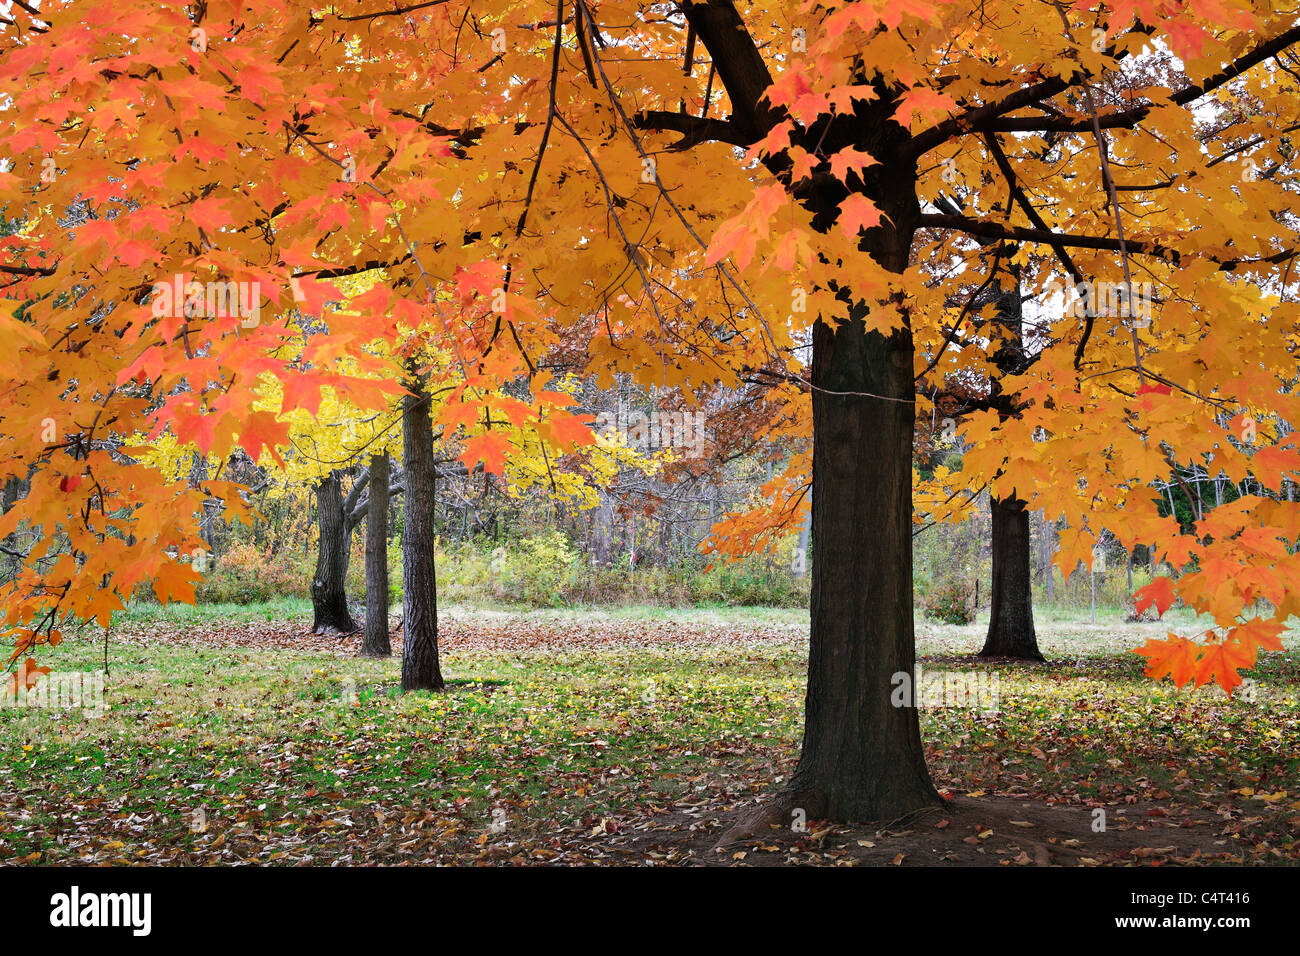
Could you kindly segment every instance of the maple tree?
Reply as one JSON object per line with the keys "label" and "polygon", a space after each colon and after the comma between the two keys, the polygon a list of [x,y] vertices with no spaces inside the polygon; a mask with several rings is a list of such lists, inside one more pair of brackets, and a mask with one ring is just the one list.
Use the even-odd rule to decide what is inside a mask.
{"label": "maple tree", "polygon": [[[995,344],[991,357],[996,374],[985,374],[982,369],[966,367],[947,372],[944,383],[932,383],[926,374],[917,379],[919,391],[929,396],[932,406],[943,406],[942,433],[950,436],[958,418],[974,409],[993,407],[1003,418],[1015,416],[1017,397],[1003,394],[1002,378],[1021,372],[1030,360],[1025,348],[1024,298],[1021,291],[1020,266],[1013,261],[1005,265],[1003,259],[1014,260],[1015,249],[986,239],[979,244],[994,247],[992,262],[978,271],[987,276],[957,303],[958,319],[953,322],[954,331],[963,319],[969,324],[963,331],[962,339],[987,337]],[[1034,624],[1030,575],[1030,519],[1024,502],[1013,493],[999,497],[990,496],[991,577],[989,626],[980,656],[1042,661]],[[960,213],[961,206],[943,196],[936,204],[950,213]],[[944,355],[940,352],[930,360],[936,366]]]}
{"label": "maple tree", "polygon": [[[1216,632],[1149,642],[1150,674],[1233,687],[1295,610],[1297,507],[1275,493],[1300,454],[1278,422],[1293,421],[1297,305],[1287,299],[1296,228],[1290,210],[1297,103],[1289,52],[1300,37],[1294,14],[1254,0],[1089,3],[844,0],[796,6],[770,2],[409,2],[155,4],[88,1],[13,7],[0,35],[0,72],[13,102],[3,115],[0,204],[24,226],[0,242],[0,273],[7,274],[0,445],[9,475],[36,470],[28,500],[0,520],[0,535],[25,521],[66,543],[61,554],[33,550],[5,605],[18,659],[55,634],[59,614],[107,619],[145,576],[164,598],[187,597],[192,572],[164,555],[164,545],[189,548],[202,493],[242,508],[238,485],[210,480],[196,493],[137,463],[113,436],[168,427],[208,455],[242,446],[252,458],[287,441],[290,410],[316,410],[327,385],[360,409],[417,401],[425,346],[446,354],[454,377],[433,426],[463,436],[464,463],[500,472],[512,450],[501,423],[528,424],[559,448],[591,442],[590,429],[544,367],[548,352],[582,342],[591,371],[694,392],[759,376],[810,394],[814,567],[806,725],[799,769],[768,812],[887,819],[939,800],[926,771],[915,709],[891,706],[891,677],[915,665],[911,607],[912,445],[916,416],[930,412],[916,380],[967,373],[998,384],[960,426],[970,446],[961,477],[1066,522],[1057,564],[1071,570],[1106,527],[1128,546],[1149,542],[1186,575],[1156,581],[1140,598],[1164,611],[1175,597],[1216,617]],[[972,275],[1004,268],[981,258],[980,239],[998,240],[1025,289],[1044,293],[1015,368],[996,361],[1006,335],[966,332],[949,302]],[[1158,509],[1149,483],[1192,461],[1270,489],[1208,512],[1188,535]],[[1064,276],[1070,283],[1153,284],[1157,316],[1144,328],[1089,305],[1080,318],[1051,304]],[[800,524],[800,503],[764,523],[720,528],[723,538]],[[163,288],[208,290],[195,309],[159,308]],[[262,376],[282,383],[280,409],[255,409]],[[380,268],[385,279],[348,297],[334,283]],[[436,656],[413,662],[411,686],[438,686]],[[211,289],[231,286],[260,311],[223,309]],[[432,457],[424,426],[405,452],[411,508],[410,459]],[[297,344],[294,308],[329,329]],[[806,484],[790,470],[769,491]],[[526,380],[526,401],[499,386]]]}
{"label": "maple tree", "polygon": [[[1075,41],[1065,9],[1036,10],[1059,25],[1026,31],[1037,36],[1061,36],[1060,61],[1002,99],[990,98],[981,85],[1010,86],[964,72],[956,54],[941,93],[902,76],[890,99],[877,87],[866,95],[905,109],[914,102],[944,107],[928,117],[913,110],[907,133],[892,146],[871,151],[882,166],[877,180],[827,181],[828,195],[863,184],[891,223],[907,222],[923,241],[931,228],[942,233],[914,250],[890,245],[887,227],[864,238],[875,263],[911,279],[894,285],[879,279],[906,315],[919,346],[917,372],[973,370],[998,385],[982,412],[969,417],[963,433],[977,445],[963,476],[1067,518],[1071,530],[1057,562],[1067,574],[1090,550],[1102,528],[1113,527],[1128,547],[1155,540],[1174,565],[1181,567],[1220,537],[1239,538],[1246,524],[1203,524],[1197,540],[1180,537],[1176,522],[1159,518],[1142,461],[1158,456],[1164,471],[1177,455],[1211,461],[1230,475],[1264,466],[1262,485],[1276,489],[1297,460],[1283,431],[1267,435],[1262,448],[1246,449],[1224,414],[1225,408],[1272,409],[1291,421],[1288,395],[1293,366],[1294,315],[1278,302],[1291,258],[1287,160],[1291,147],[1272,130],[1289,131],[1293,118],[1286,70],[1246,72],[1296,42],[1295,30],[1283,16],[1253,33],[1225,31],[1214,16],[1199,24],[1183,9],[1165,44],[1155,45],[1162,11],[1142,8],[1143,19],[1128,31],[1126,18],[1094,15],[1087,48]],[[1080,324],[1070,315],[1037,319],[1028,367],[998,368],[1006,334],[959,336],[961,319],[945,315],[946,295],[920,296],[928,262],[947,268],[979,247],[969,237],[1043,246],[1056,253],[1052,268],[1030,271],[1040,288],[1063,271],[1075,282],[1121,274],[1129,291],[1130,254],[1158,282],[1161,310],[1154,327],[1126,329],[1121,311],[1103,317],[1105,340],[1092,340],[1099,310],[1087,308]],[[1211,610],[1222,629],[1201,646],[1177,635],[1145,647],[1154,676],[1172,672],[1175,682],[1217,680],[1229,689],[1240,680],[1235,669],[1252,665],[1259,647],[1272,647],[1293,607],[1294,566],[1260,568],[1262,552],[1272,561],[1290,560],[1296,529],[1289,504],[1261,495],[1251,504],[1253,541],[1271,542],[1260,550],[1229,544],[1236,565],[1199,563],[1177,583],[1178,594],[1199,610]],[[794,120],[774,123],[767,165],[795,182],[794,197],[805,187],[811,232],[817,232],[816,161],[800,143],[817,142],[823,154],[859,153],[857,142],[832,139],[839,109],[826,75],[851,57],[846,47],[816,70],[792,79],[775,103],[789,107]],[[906,401],[901,381],[887,389],[885,368],[819,382],[813,354],[814,418],[823,392],[831,417],[844,392],[878,400]],[[1240,355],[1222,355],[1223,365],[1206,360],[1217,336],[1201,311],[1213,307],[1215,328],[1240,321],[1260,342],[1246,354],[1261,357],[1254,375],[1242,377]],[[983,216],[919,211],[916,192],[933,199],[952,189],[950,179],[970,181],[965,202],[990,212]],[[861,57],[868,62],[904,61],[922,42],[880,30]],[[813,499],[820,560],[826,530],[851,526],[850,516],[866,512],[865,502],[818,522],[819,504],[837,496],[820,493],[815,459]],[[1221,218],[1223,199],[1245,221],[1208,247],[1184,239]],[[939,160],[890,208],[898,168],[933,151]],[[1105,79],[1108,71],[1149,44],[1166,56],[1142,55],[1148,84]],[[1259,150],[1267,177],[1222,168],[1226,160]],[[823,287],[859,290],[865,286],[861,258],[825,256],[860,267],[853,275],[828,280]],[[727,248],[748,257],[756,231],[742,226],[727,236]],[[1175,585],[1158,581],[1141,605],[1157,600],[1161,612],[1171,602]],[[805,776],[817,796],[816,770],[803,774],[810,756],[806,735],[804,760],[790,788],[796,800]],[[1194,408],[1162,406],[1148,396],[1169,397],[1174,380]],[[1269,106],[1251,122],[1232,106],[1244,97]],[[1268,619],[1240,612],[1264,594],[1276,612]],[[1167,190],[1179,187],[1172,221],[1161,227]],[[1125,179],[1116,186],[1109,169],[1112,155],[1122,156]],[[1157,108],[1166,99],[1179,108],[1205,100],[1209,118],[1187,109]],[[883,723],[840,712],[842,723],[855,728]],[[1234,584],[1234,576],[1253,564],[1257,586]],[[1187,167],[1193,186],[1185,189],[1167,170]],[[1098,114],[1092,84],[1107,92],[1107,113]],[[814,678],[819,634],[815,583],[813,643]],[[847,231],[856,236],[861,204],[853,203]],[[1123,234],[1125,216],[1141,221],[1144,232]],[[809,720],[823,691],[809,686]],[[877,326],[901,340],[897,319]],[[1022,249],[1013,264],[1032,268],[1034,260]],[[1011,115],[1039,105],[1046,118]],[[1184,358],[1171,363],[1165,353],[1174,342]],[[867,488],[878,475],[860,471],[858,480]],[[903,565],[904,546],[884,553]],[[823,49],[834,49],[828,28],[819,38]],[[1188,62],[1171,67],[1170,46]],[[924,800],[922,785],[902,803]],[[910,661],[905,653],[893,659],[905,670]],[[1204,574],[1218,579],[1207,594]],[[772,251],[793,242],[787,232]],[[851,21],[847,5],[837,26]],[[872,806],[898,808],[887,799]],[[1267,99],[1246,82],[1262,85]],[[1016,400],[997,402],[998,391]]]}

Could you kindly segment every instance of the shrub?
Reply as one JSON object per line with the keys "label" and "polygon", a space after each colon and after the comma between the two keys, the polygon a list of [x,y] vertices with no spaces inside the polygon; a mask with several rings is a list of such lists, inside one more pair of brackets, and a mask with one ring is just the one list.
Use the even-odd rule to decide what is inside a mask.
{"label": "shrub", "polygon": [[554,607],[581,604],[619,604],[654,603],[672,606],[808,606],[810,577],[797,578],[791,571],[788,555],[756,555],[737,562],[717,562],[710,567],[702,555],[668,565],[641,565],[632,570],[624,553],[605,565],[592,564],[561,531],[549,530],[501,544],[489,539],[453,544],[438,553],[439,596],[450,603],[491,601],[532,606]]}
{"label": "shrub", "polygon": [[[764,606],[807,607],[810,593],[810,576],[797,577],[791,570],[792,539],[779,553],[754,555],[734,562],[715,561],[711,566],[702,554],[667,565],[643,565],[630,569],[626,553],[606,565],[593,565],[560,530],[550,529],[501,543],[486,537],[464,542],[437,542],[438,599],[447,603],[494,603],[540,607],[561,607],[579,604],[660,604],[668,606]],[[249,543],[235,544],[206,575],[195,591],[198,603],[250,604],[282,597],[308,598],[317,555],[294,549],[267,555]],[[345,585],[350,600],[364,603],[365,585],[364,535],[355,535]],[[389,544],[390,607],[400,607],[402,599],[402,543],[395,537]]]}
{"label": "shrub", "polygon": [[488,572],[498,597],[530,605],[555,607],[567,604],[566,591],[571,590],[572,578],[570,573],[578,562],[578,554],[571,549],[567,537],[557,529],[520,539],[517,550],[510,552],[503,548],[494,549],[490,557]]}
{"label": "shrub", "polygon": [[236,545],[218,559],[195,589],[197,603],[251,604],[283,597],[310,597],[311,576],[314,569],[314,559],[296,552],[283,551],[269,555],[250,543]]}
{"label": "shrub", "polygon": [[949,578],[931,587],[922,599],[922,611],[927,618],[945,623],[959,625],[971,624],[975,617],[971,591],[961,580]]}

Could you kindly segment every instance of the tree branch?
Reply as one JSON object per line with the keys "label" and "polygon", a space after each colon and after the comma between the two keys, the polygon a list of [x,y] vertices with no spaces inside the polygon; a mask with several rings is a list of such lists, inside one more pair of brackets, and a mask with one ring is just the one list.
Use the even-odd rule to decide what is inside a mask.
{"label": "tree branch", "polygon": [[678,5],[691,28],[707,49],[731,101],[733,112],[730,122],[745,141],[739,145],[747,145],[761,139],[778,122],[778,114],[762,101],[772,82],[772,76],[744,22],[731,0],[681,0]]}
{"label": "tree branch", "polygon": [[[1000,132],[1086,132],[1092,128],[1092,117],[1062,116],[1053,118],[1033,117],[999,118],[1013,111],[1032,107],[1081,83],[1086,79],[1080,72],[1067,79],[1054,78],[1020,89],[1001,100],[972,109],[914,135],[908,150],[908,156],[917,157],[936,147],[955,135],[972,130]],[[1247,70],[1300,41],[1300,27],[1293,27],[1273,39],[1263,42],[1227,66],[1224,70],[1200,84],[1190,86],[1174,94],[1170,101],[1177,105],[1186,105],[1233,80]],[[1099,117],[1101,129],[1131,128],[1147,116],[1155,103]],[[1138,24],[1133,31],[1151,35],[1155,29]],[[1119,58],[1112,47],[1106,52]]]}
{"label": "tree branch", "polygon": [[[1191,85],[1170,96],[1170,102],[1181,106],[1189,104],[1238,77],[1247,70],[1300,41],[1300,27],[1294,27],[1271,40],[1264,42],[1230,64],[1221,72],[1199,84]],[[1093,128],[1092,117],[1061,116],[1056,118],[1029,117],[998,119],[985,128],[998,132],[1085,132]],[[1142,121],[1157,104],[1150,104],[1097,117],[1101,129],[1132,128]]]}
{"label": "tree branch", "polygon": [[716,141],[744,147],[752,143],[733,122],[699,117],[684,113],[658,110],[643,110],[631,116],[632,124],[639,129],[680,133],[684,137],[671,147],[675,150],[685,150],[705,141]]}
{"label": "tree branch", "polygon": [[[1106,237],[1078,236],[1055,232],[1049,229],[1006,226],[996,222],[952,215],[923,213],[920,217],[920,224],[924,227],[958,230],[972,236],[1045,244],[1053,247],[1066,246],[1118,252],[1120,248],[1118,240]],[[1179,257],[1178,250],[1156,244],[1129,239],[1126,244],[1130,251],[1170,259],[1177,264]]]}

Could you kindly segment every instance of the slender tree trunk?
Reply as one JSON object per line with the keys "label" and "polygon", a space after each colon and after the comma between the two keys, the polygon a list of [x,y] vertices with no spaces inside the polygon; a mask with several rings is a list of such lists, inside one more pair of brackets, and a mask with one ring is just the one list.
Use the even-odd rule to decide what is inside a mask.
{"label": "slender tree trunk", "polygon": [[806,576],[808,564],[812,519],[811,506],[809,513],[798,534],[794,562],[794,571],[797,577],[802,578]]}
{"label": "slender tree trunk", "polygon": [[402,690],[407,691],[422,689],[441,691],[445,686],[440,669],[438,647],[435,558],[435,468],[429,398],[422,381],[413,373],[405,385],[414,393],[403,398],[403,466],[406,478],[404,505],[403,552],[404,585],[403,621]]}
{"label": "slender tree trunk", "polygon": [[613,526],[615,521],[614,508],[607,496],[602,494],[599,505],[593,512],[592,554],[598,565],[607,566],[613,562]]}
{"label": "slender tree trunk", "polygon": [[1037,644],[1033,617],[1030,554],[1029,514],[1020,500],[1013,498],[991,499],[992,556],[991,615],[985,643],[979,655],[986,657],[1003,657],[1039,661],[1044,660]]}
{"label": "slender tree trunk", "polygon": [[1047,521],[1044,514],[1044,524],[1043,528],[1045,547],[1046,596],[1049,601],[1054,599],[1054,590],[1055,570],[1053,562],[1055,551],[1055,521]]}
{"label": "slender tree trunk", "polygon": [[314,615],[313,634],[351,633],[357,630],[346,603],[345,581],[349,558],[349,536],[339,476],[332,472],[316,485],[317,509],[320,533],[318,559],[311,587]]}
{"label": "slender tree trunk", "polygon": [[372,456],[370,467],[369,508],[366,517],[366,615],[363,640],[360,653],[366,656],[389,656],[391,652],[388,628],[389,596],[389,581],[387,555],[390,461],[387,453]]}

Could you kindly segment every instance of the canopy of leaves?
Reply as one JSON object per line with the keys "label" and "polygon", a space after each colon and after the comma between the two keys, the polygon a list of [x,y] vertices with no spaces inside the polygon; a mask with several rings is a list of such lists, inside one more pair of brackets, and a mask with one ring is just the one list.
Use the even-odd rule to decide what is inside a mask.
{"label": "canopy of leaves", "polygon": [[[1296,12],[1261,0],[1081,3],[839,0],[818,3],[444,0],[167,4],[87,0],[12,7],[0,32],[0,75],[12,101],[0,117],[0,204],[24,225],[0,244],[11,307],[0,313],[0,468],[33,481],[25,505],[0,519],[0,536],[25,521],[46,531],[5,605],[19,653],[52,634],[55,609],[102,620],[146,576],[168,597],[185,597],[188,571],[165,558],[163,546],[188,547],[203,493],[240,508],[239,488],[213,480],[195,492],[136,461],[123,436],[162,433],[216,456],[286,447],[297,409],[316,415],[326,398],[382,415],[412,373],[432,375],[445,390],[435,426],[463,441],[463,460],[499,472],[517,447],[498,425],[532,429],[550,447],[574,450],[592,437],[545,363],[558,353],[607,382],[621,371],[690,396],[759,379],[802,389],[811,323],[845,321],[849,302],[865,303],[871,329],[910,331],[924,419],[932,396],[958,379],[974,405],[962,416],[963,482],[1017,495],[1067,522],[1059,562],[1071,569],[1106,527],[1128,545],[1154,542],[1167,562],[1194,570],[1160,592],[1212,613],[1220,627],[1201,644],[1179,634],[1145,647],[1153,675],[1233,686],[1297,608],[1299,511],[1278,492],[1300,463],[1291,434],[1298,306],[1289,299],[1295,243],[1293,133],[1300,109],[1289,52],[1300,37]],[[1158,509],[1150,482],[1193,460],[1262,489],[1208,515],[1188,535]],[[953,307],[986,273],[1011,265],[1037,295],[1019,368],[996,361],[1003,338],[981,313]],[[1151,283],[1156,314],[1142,329],[1090,307],[1080,319],[1045,290],[1062,282]],[[783,501],[775,515],[720,530],[742,542],[799,522],[800,462],[768,489]],[[245,289],[259,319],[206,299],[196,310],[163,304],[167,288]],[[872,235],[889,227],[913,238],[910,262],[900,275],[871,257]],[[916,170],[916,199],[883,210],[879,173]],[[350,296],[337,283],[381,268],[384,279]],[[280,408],[265,407],[267,377],[278,382]],[[779,420],[807,440],[798,413]],[[322,328],[303,340],[301,315]]]}

